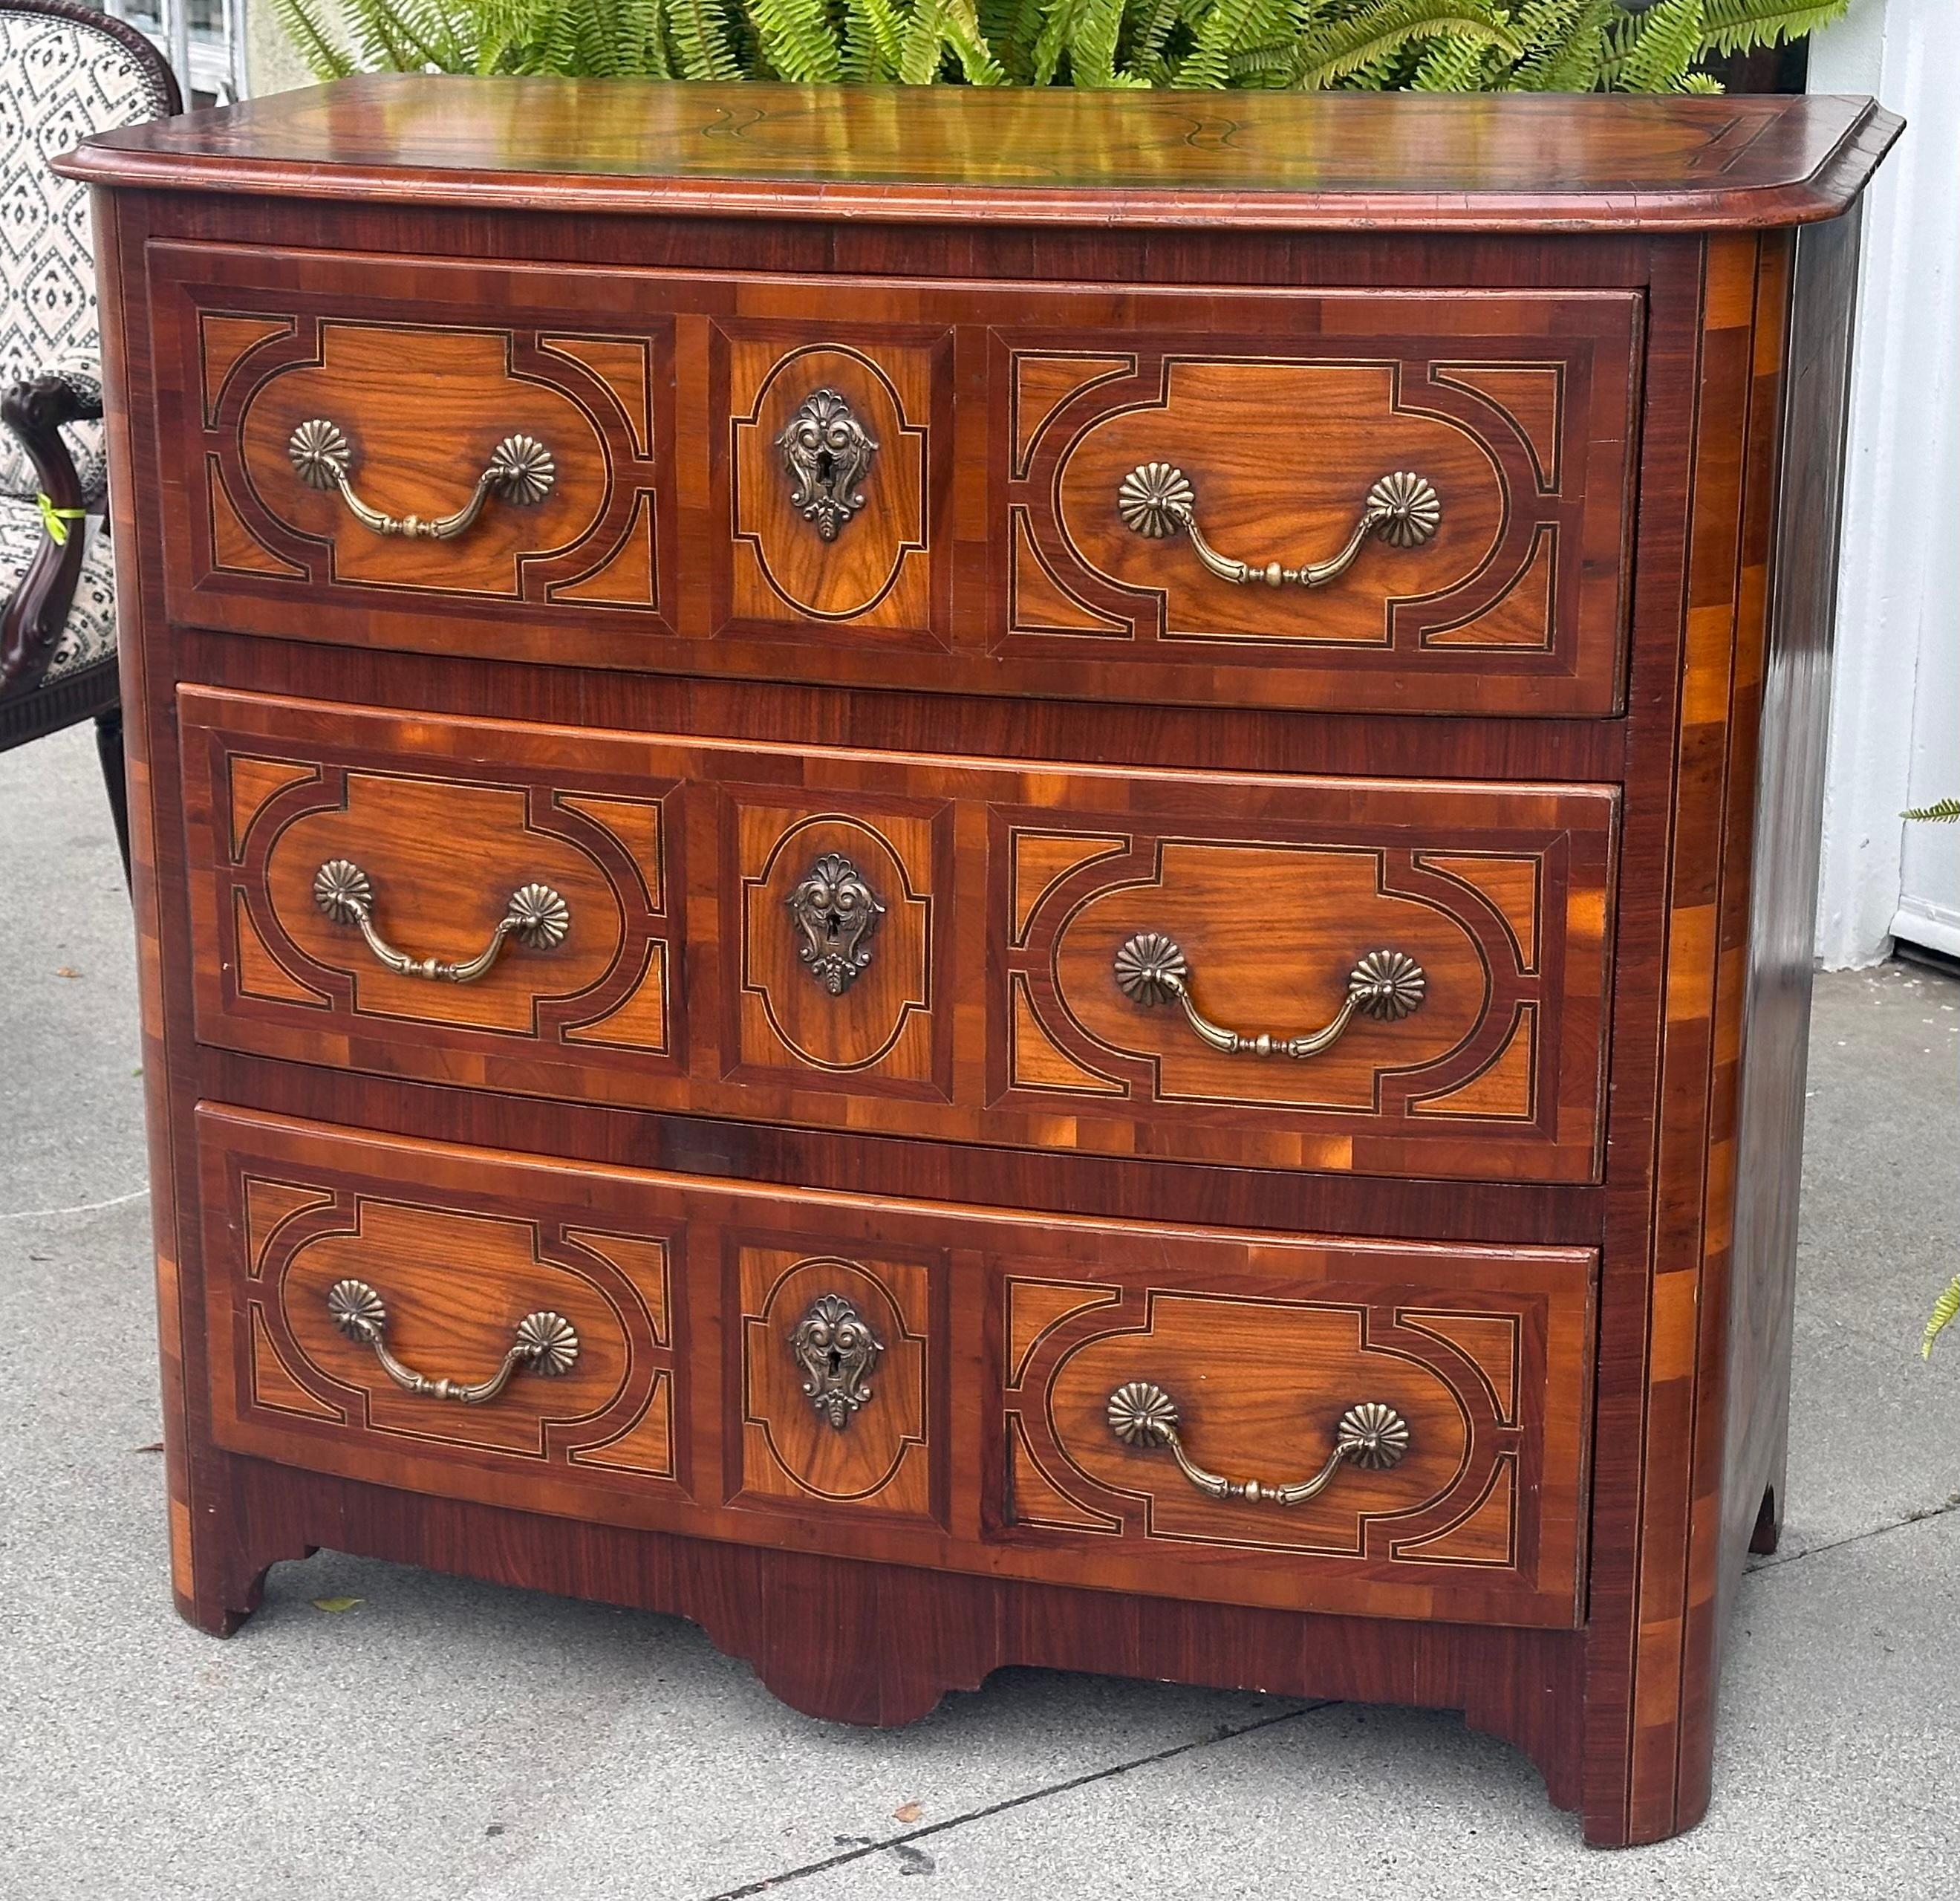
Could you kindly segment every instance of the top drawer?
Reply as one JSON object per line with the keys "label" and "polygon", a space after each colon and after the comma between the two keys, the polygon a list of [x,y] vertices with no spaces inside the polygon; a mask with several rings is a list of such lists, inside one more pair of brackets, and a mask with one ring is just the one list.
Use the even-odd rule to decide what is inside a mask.
{"label": "top drawer", "polygon": [[163,244],[151,247],[161,453],[196,531],[167,539],[169,609],[180,619],[256,632],[573,664],[1107,699],[1474,715],[1609,715],[1621,707],[1640,304],[1633,291],[1172,291],[907,285],[464,264]]}

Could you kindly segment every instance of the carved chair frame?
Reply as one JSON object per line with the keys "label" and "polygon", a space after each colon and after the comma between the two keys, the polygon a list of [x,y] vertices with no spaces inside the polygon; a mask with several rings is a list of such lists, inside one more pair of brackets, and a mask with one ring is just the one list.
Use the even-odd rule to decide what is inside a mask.
{"label": "carved chair frame", "polygon": [[[96,720],[102,766],[126,870],[128,851],[117,665],[113,655],[46,688],[40,683],[66,624],[81,571],[84,537],[75,533],[62,545],[45,536],[0,612],[0,752],[92,717]],[[84,491],[72,454],[59,431],[67,423],[100,416],[100,400],[61,374],[46,374],[22,381],[0,392],[0,422],[22,446],[40,489],[57,510],[82,507]],[[75,0],[0,0],[0,14],[40,14],[67,21],[112,43],[143,68],[169,116],[183,110],[178,82],[154,46],[134,27]]]}

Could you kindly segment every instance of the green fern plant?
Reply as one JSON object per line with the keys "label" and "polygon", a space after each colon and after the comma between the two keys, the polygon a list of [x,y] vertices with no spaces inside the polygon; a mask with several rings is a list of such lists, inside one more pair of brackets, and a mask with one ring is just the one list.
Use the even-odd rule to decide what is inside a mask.
{"label": "green fern plant", "polygon": [[319,78],[366,70],[868,84],[1066,84],[1088,89],[1157,88],[1376,91],[1696,93],[1720,90],[1701,65],[1707,58],[1801,37],[1841,17],[1850,0],[341,0],[342,25],[330,24],[319,0],[273,0],[287,32]]}

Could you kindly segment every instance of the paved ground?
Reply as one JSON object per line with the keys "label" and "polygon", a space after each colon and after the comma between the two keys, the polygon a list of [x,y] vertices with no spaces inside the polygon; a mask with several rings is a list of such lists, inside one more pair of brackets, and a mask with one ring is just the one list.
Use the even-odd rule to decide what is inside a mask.
{"label": "paved ground", "polygon": [[1960,1835],[1960,1340],[1929,1369],[1914,1352],[1927,1303],[1960,1260],[1960,986],[1903,966],[1823,981],[1816,1011],[1788,1532],[1783,1552],[1745,1581],[1729,1650],[1714,1813],[1695,1834],[1655,1850],[1588,1853],[1522,1758],[1446,1715],[1286,1702],[1026,1671],[1004,1673],[907,1731],[877,1734],[820,1725],[784,1710],[689,1626],[323,1554],[276,1570],[259,1616],[228,1645],[181,1626],[167,1597],[128,913],[87,740],[74,734],[0,757],[0,1895],[9,1901],[700,1901],[768,1891],[802,1901],[871,1896],[1230,1901],[1230,1897],[1822,1896],[1885,1901],[1955,1891]]}

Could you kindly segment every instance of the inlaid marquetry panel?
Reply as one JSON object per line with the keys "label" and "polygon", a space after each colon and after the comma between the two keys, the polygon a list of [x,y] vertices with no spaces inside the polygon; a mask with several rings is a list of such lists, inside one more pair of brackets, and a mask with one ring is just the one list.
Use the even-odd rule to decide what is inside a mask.
{"label": "inlaid marquetry panel", "polygon": [[[1044,1101],[1085,1116],[1126,1115],[1146,1130],[1290,1127],[1306,1166],[1348,1167],[1392,1132],[1426,1129],[1443,1142],[1481,1137],[1486,1166],[1592,1172],[1599,1137],[1615,801],[1609,791],[1570,787],[1479,788],[1325,784],[1247,798],[1235,823],[1223,788],[1180,813],[1169,787],[1140,812],[1096,809],[1090,785],[1070,788],[1079,828],[1058,824],[1062,803],[992,814],[1000,949],[994,1101]],[[1337,1017],[1356,966],[1372,951],[1401,953],[1424,973],[1420,1007],[1393,1021],[1356,1015],[1333,1045],[1303,1059],[1218,1049],[1200,1038],[1173,1002],[1133,1000],[1112,979],[1118,951],[1144,932],[1172,940],[1185,957],[1193,1002],[1209,1021],[1246,1036],[1300,1037]]]}
{"label": "inlaid marquetry panel", "polygon": [[[730,1240],[727,1310],[740,1358],[730,1377],[740,1402],[738,1470],[731,1504],[779,1508],[869,1512],[898,1518],[943,1521],[945,1450],[933,1425],[938,1384],[945,1378],[944,1349],[933,1340],[934,1281],[947,1272],[943,1260],[890,1259],[885,1252],[849,1257]],[[873,1364],[850,1390],[854,1405],[838,1424],[821,1409],[792,1344],[799,1323],[821,1301],[842,1301],[877,1342]]]}
{"label": "inlaid marquetry panel", "polygon": [[[810,624],[840,638],[945,644],[948,632],[947,564],[934,552],[931,523],[951,448],[950,336],[843,330],[788,342],[781,326],[717,323],[711,336],[711,427],[725,417],[731,540],[725,577],[725,632],[756,623],[771,629]],[[785,453],[785,436],[802,418],[814,424],[813,464],[805,486]]]}
{"label": "inlaid marquetry panel", "polygon": [[[1258,323],[1234,307],[1202,339],[1140,326],[1116,349],[1083,350],[1076,333],[998,328],[992,361],[995,415],[1010,451],[999,487],[1006,614],[994,644],[1002,654],[1130,656],[1133,664],[1181,657],[1223,668],[1287,662],[1307,672],[1299,691],[1339,705],[1367,705],[1392,676],[1409,710],[1606,711],[1618,704],[1624,609],[1620,556],[1631,527],[1631,433],[1638,316],[1633,299],[1613,295],[1520,298],[1468,292],[1457,296],[1293,297],[1258,306]],[[1117,492],[1131,471],[1153,464],[1182,472],[1203,535],[1223,555],[1262,570],[1322,562],[1344,547],[1378,480],[1406,470],[1431,485],[1440,509],[1433,536],[1415,546],[1370,538],[1346,573],[1322,586],[1236,584],[1206,571],[1185,535],[1147,537],[1118,514]]]}
{"label": "inlaid marquetry panel", "polygon": [[[786,1073],[858,1090],[952,1098],[951,1013],[940,1006],[950,982],[944,893],[952,878],[951,806],[902,807],[860,798],[845,811],[782,800],[759,788],[729,787],[724,794],[729,938],[740,947],[740,986],[730,992],[733,1013],[727,1040],[733,1079]],[[836,898],[831,884],[849,884],[844,903],[869,908],[861,928],[834,906],[802,923],[798,907]]]}
{"label": "inlaid marquetry panel", "polygon": [[[308,637],[560,663],[1093,699],[1527,716],[1600,715],[1622,709],[1642,316],[1628,291],[1236,291],[932,283],[674,272],[539,267],[159,246],[152,328],[177,385],[160,392],[163,438],[195,508],[196,547],[170,550],[170,604],[182,619],[291,637],[304,599]],[[1187,537],[1144,540],[1117,512],[1124,477],[1150,463],[1182,469],[1205,531],[1227,557],[1294,568],[1338,550],[1379,479],[1409,470],[1433,485],[1441,513],[1433,538],[1412,547],[1370,539],[1346,574],[1321,587],[1237,586],[1205,572]],[[427,518],[460,504],[494,443],[515,429],[549,443],[558,479],[536,508],[492,503],[455,542],[381,539],[294,475],[286,450],[293,427],[317,414],[337,422],[356,452],[355,488],[378,508]],[[818,416],[819,508],[785,460],[798,416]]]}
{"label": "inlaid marquetry panel", "polygon": [[[1098,1278],[1001,1263],[995,1292],[1003,1312],[1002,1536],[1014,1542],[1061,1543],[1131,1552],[1182,1589],[1227,1567],[1293,1562],[1306,1600],[1443,1608],[1461,1587],[1499,1619],[1568,1622],[1577,1616],[1593,1256],[1551,1250],[1492,1250],[1211,1241],[1144,1263],[1112,1252]],[[1201,1470],[1268,1489],[1312,1478],[1328,1459],[1343,1414],[1367,1403],[1392,1409],[1407,1427],[1406,1452],[1386,1470],[1344,1463],[1318,1494],[1296,1503],[1211,1496],[1182,1475],[1166,1445],[1121,1438],[1110,1423],[1111,1396],[1140,1383],[1167,1395],[1187,1457]]]}
{"label": "inlaid marquetry panel", "polygon": [[[490,616],[634,614],[645,632],[667,632],[674,603],[671,320],[600,315],[562,272],[272,253],[250,256],[170,245],[158,257],[158,323],[196,400],[190,428],[171,433],[199,504],[202,533],[172,551],[173,597],[282,594]],[[288,453],[294,430],[317,418],[335,425],[348,446],[350,484],[364,504],[398,518],[436,519],[463,505],[497,444],[513,434],[533,438],[550,456],[553,479],[543,499],[524,507],[493,495],[473,524],[453,540],[381,534],[358,523],[339,493],[303,482]]]}
{"label": "inlaid marquetry panel", "polygon": [[[234,1131],[206,1142],[203,1158],[213,1250],[206,1285],[216,1428],[223,1444],[339,1471],[352,1469],[503,1501],[545,1503],[564,1489],[653,1485],[670,1492],[685,1484],[676,1352],[675,1263],[681,1224],[617,1232],[533,1170],[485,1163],[444,1177],[439,1159],[416,1169],[356,1142],[304,1142],[275,1127],[243,1139]],[[469,1405],[406,1389],[385,1371],[373,1347],[336,1326],[328,1296],[348,1279],[370,1287],[381,1304],[384,1345],[414,1374],[467,1385],[495,1375],[528,1314],[558,1315],[576,1336],[570,1364],[552,1377],[521,1365],[495,1397]]]}
{"label": "inlaid marquetry panel", "polygon": [[[610,751],[565,743],[542,728],[522,737],[468,723],[412,722],[373,715],[323,724],[284,702],[218,696],[186,708],[185,758],[196,916],[198,1008],[205,1034],[255,1025],[293,1052],[447,1081],[487,1079],[501,1062],[605,1072],[677,1069],[685,1063],[686,1024],[674,996],[680,925],[671,905],[682,844],[671,814],[675,785],[632,771],[632,748],[616,740]],[[492,943],[517,892],[543,885],[563,902],[567,926],[562,942],[536,945],[510,935],[489,970],[472,982],[442,982],[390,969],[365,941],[357,924],[323,910],[316,890],[325,867],[352,865],[367,880],[371,924],[384,943],[409,957],[460,964]]]}

